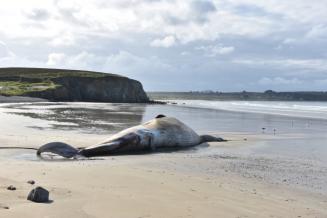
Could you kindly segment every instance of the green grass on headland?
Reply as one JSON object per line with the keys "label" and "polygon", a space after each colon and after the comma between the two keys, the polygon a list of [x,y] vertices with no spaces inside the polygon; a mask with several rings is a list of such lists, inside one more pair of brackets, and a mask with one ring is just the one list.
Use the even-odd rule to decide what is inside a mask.
{"label": "green grass on headland", "polygon": [[55,89],[61,86],[54,80],[58,78],[69,77],[73,77],[77,78],[84,77],[93,78],[116,77],[123,77],[115,74],[87,71],[73,70],[57,69],[37,68],[0,68],[0,95],[13,96],[25,95],[32,92],[39,92],[51,89]]}
{"label": "green grass on headland", "polygon": [[111,76],[117,77],[121,77],[120,75],[105,73],[88,71],[72,70],[57,69],[37,68],[0,68],[0,79],[1,81],[1,77],[15,77],[28,78],[47,79],[63,77],[88,77],[95,78]]}
{"label": "green grass on headland", "polygon": [[54,89],[58,87],[60,85],[55,84],[51,81],[34,83],[29,82],[9,81],[0,81],[0,95],[11,96],[13,96],[24,95],[25,93],[38,91],[42,91],[50,89]]}

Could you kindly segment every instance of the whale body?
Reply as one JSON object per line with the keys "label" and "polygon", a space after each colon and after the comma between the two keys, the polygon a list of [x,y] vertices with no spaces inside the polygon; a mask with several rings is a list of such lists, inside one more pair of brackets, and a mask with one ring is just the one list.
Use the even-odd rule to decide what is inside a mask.
{"label": "whale body", "polygon": [[139,151],[154,151],[159,148],[185,148],[195,146],[205,142],[210,142],[215,141],[220,142],[225,140],[221,138],[208,135],[198,135],[195,131],[179,120],[173,117],[167,117],[163,115],[159,115],[154,119],[142,124],[124,130],[113,135],[104,141],[84,148],[77,148],[61,142],[51,142],[40,147],[37,152],[38,155],[42,155],[42,153],[48,152],[56,154],[66,158],[71,158],[79,155],[85,157],[104,156],[122,153],[131,153]]}

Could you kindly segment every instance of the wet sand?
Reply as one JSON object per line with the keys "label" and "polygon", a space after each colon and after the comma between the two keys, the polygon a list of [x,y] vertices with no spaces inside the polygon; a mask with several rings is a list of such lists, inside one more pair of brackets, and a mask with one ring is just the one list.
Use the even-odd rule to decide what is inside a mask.
{"label": "wet sand", "polygon": [[0,103],[13,103],[30,102],[44,102],[48,100],[43,99],[30,97],[16,96],[1,96],[0,94]]}
{"label": "wet sand", "polygon": [[[116,105],[89,105],[86,115],[82,113],[81,104],[63,105],[40,105],[8,106],[0,112],[1,120],[7,119],[1,126],[2,133],[0,140],[3,146],[38,146],[43,143],[56,140],[63,141],[80,146],[85,146],[100,141],[109,135],[132,124],[146,120],[163,111],[169,115],[174,115],[187,123],[201,133],[209,133],[233,140],[225,143],[211,143],[209,147],[201,146],[191,150],[169,153],[162,153],[106,157],[93,160],[67,161],[39,161],[33,151],[0,151],[0,217],[327,217],[326,171],[325,161],[321,160],[322,150],[315,157],[303,156],[284,143],[302,142],[317,137],[311,133],[320,127],[312,121],[308,136],[298,128],[274,135],[270,132],[261,133],[261,118],[232,113],[227,116],[216,112],[196,109],[176,108],[172,106]],[[50,197],[54,202],[47,204],[36,204],[26,200],[28,192],[36,185],[42,186],[50,191]],[[248,131],[242,131],[244,127],[228,127],[229,124],[221,123],[215,127],[214,123],[218,121],[229,123],[231,119],[237,119],[243,115],[243,123],[253,122]],[[270,117],[269,124],[279,123],[279,130],[285,129],[288,121],[282,118],[284,124],[280,124],[277,117]],[[12,192],[6,189],[8,185],[13,185],[18,189]],[[37,183],[33,186],[26,182],[32,179]],[[255,123],[258,125],[257,130],[252,130]],[[319,144],[325,140],[322,136],[321,141],[313,142]],[[296,124],[306,121],[296,119]],[[92,128],[90,124],[91,120],[96,128]],[[189,119],[197,114],[197,119]],[[54,117],[53,109],[58,114]],[[301,148],[301,143],[295,148]]]}

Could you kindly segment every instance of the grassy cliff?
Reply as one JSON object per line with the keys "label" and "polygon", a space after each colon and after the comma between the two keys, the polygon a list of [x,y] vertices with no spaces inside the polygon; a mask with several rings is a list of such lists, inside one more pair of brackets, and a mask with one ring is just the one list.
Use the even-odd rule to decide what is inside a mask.
{"label": "grassy cliff", "polygon": [[44,91],[48,89],[54,89],[61,86],[60,84],[54,82],[53,79],[57,78],[66,77],[82,77],[99,78],[109,76],[118,76],[118,75],[102,73],[98,72],[82,71],[74,70],[50,69],[38,68],[0,68],[0,95],[11,96],[19,96],[26,95],[30,92]]}
{"label": "grassy cliff", "polygon": [[37,68],[0,68],[0,95],[9,96],[26,96],[43,98],[55,101],[90,101],[113,102],[147,102],[148,100],[141,84],[137,81],[119,75],[99,72],[72,70]]}

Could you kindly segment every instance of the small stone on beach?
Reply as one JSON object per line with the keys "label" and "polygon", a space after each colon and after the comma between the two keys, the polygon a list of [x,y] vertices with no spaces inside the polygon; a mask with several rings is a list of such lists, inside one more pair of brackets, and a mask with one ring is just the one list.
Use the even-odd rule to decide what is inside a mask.
{"label": "small stone on beach", "polygon": [[9,206],[4,206],[0,205],[0,210],[1,208],[4,209],[10,209]]}
{"label": "small stone on beach", "polygon": [[30,180],[26,182],[30,184],[33,185],[35,184],[35,181],[34,180]]}
{"label": "small stone on beach", "polygon": [[34,201],[32,202],[42,203],[49,202],[49,191],[39,186],[35,188],[36,189],[31,190],[29,194],[28,195],[27,200]]}
{"label": "small stone on beach", "polygon": [[12,185],[11,185],[7,187],[7,190],[11,190],[12,191],[17,190],[15,189],[17,188]]}

